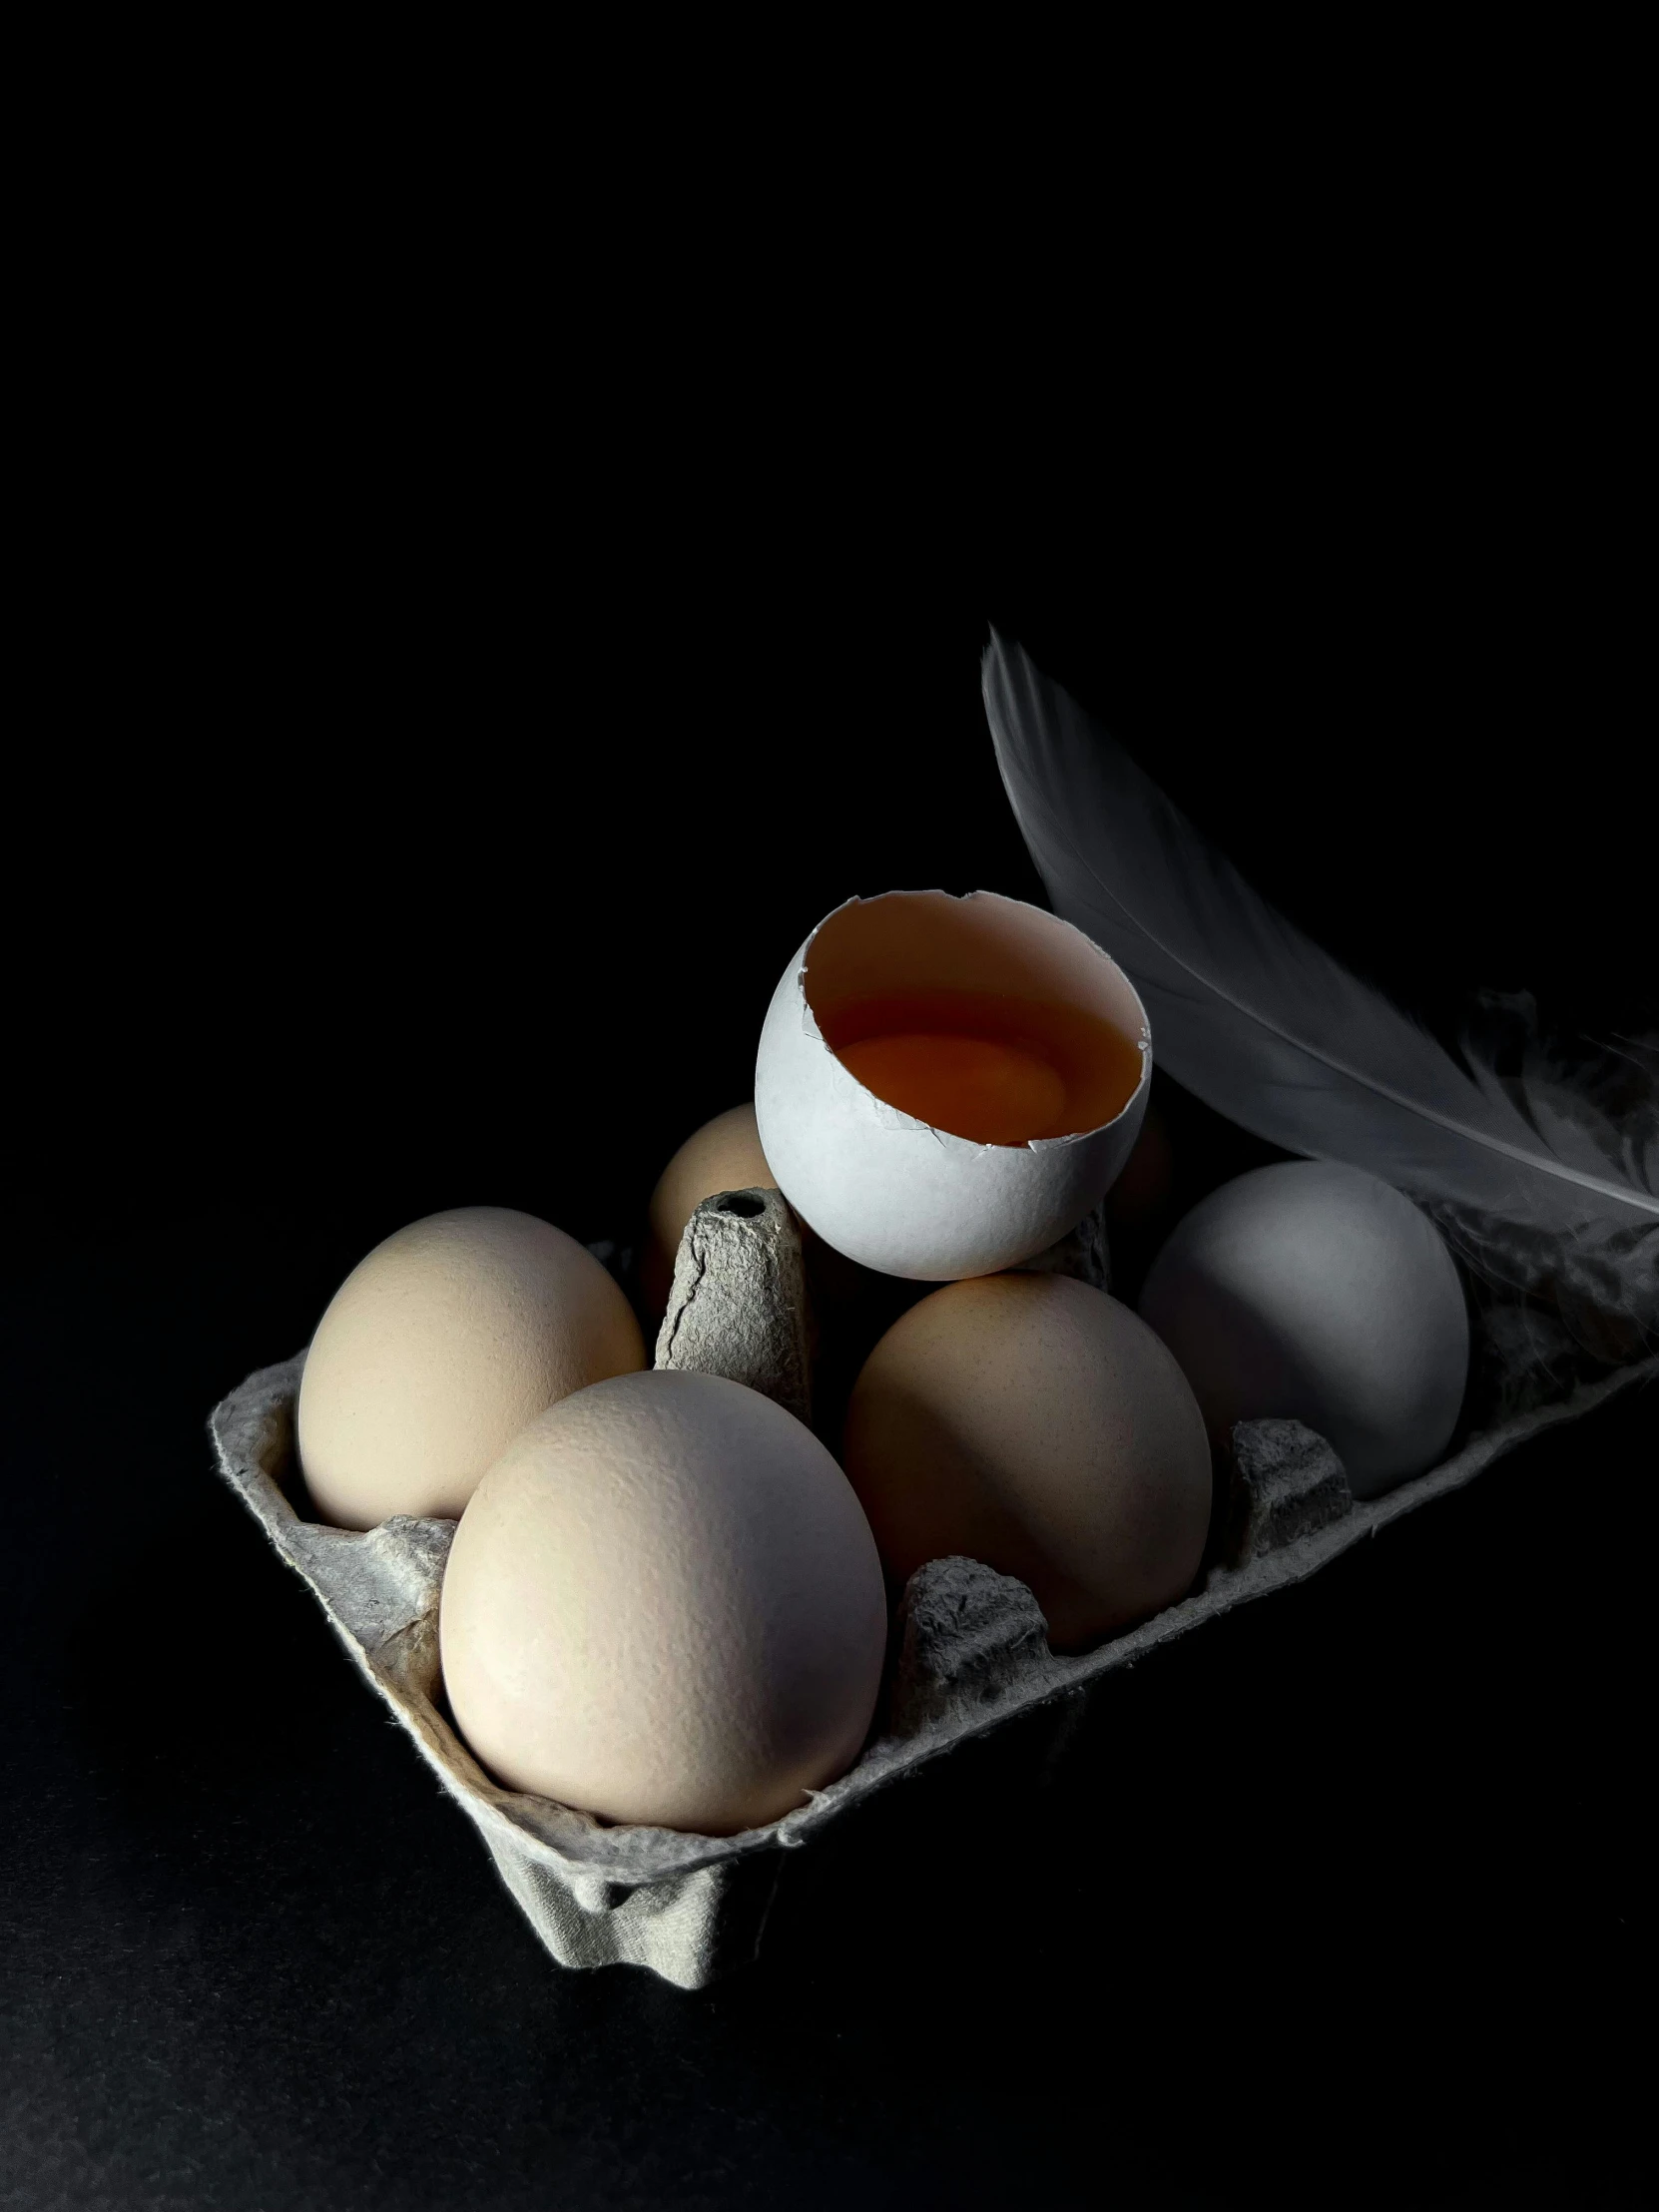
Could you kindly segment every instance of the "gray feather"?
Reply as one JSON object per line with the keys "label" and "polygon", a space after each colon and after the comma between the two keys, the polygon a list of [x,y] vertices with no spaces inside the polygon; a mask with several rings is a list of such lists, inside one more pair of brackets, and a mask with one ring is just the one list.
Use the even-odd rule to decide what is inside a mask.
{"label": "gray feather", "polygon": [[[1649,1103],[1615,1118],[1593,1090],[1573,1083],[1530,1034],[1517,1074],[1501,1077],[1474,1034],[1464,1040],[1465,1067],[1418,1023],[1354,975],[1260,897],[1098,724],[1014,646],[993,635],[982,666],[983,697],[1002,778],[1026,842],[1056,911],[1097,940],[1135,980],[1151,1016],[1154,1056],[1176,1079],[1225,1116],[1289,1151],[1354,1164],[1397,1186],[1433,1212],[1468,1261],[1491,1280],[1552,1291],[1564,1306],[1592,1314],[1612,1347],[1659,1324],[1659,1109],[1651,1082],[1637,1093]],[[1524,1002],[1504,1001],[1511,1027],[1528,1024]]]}

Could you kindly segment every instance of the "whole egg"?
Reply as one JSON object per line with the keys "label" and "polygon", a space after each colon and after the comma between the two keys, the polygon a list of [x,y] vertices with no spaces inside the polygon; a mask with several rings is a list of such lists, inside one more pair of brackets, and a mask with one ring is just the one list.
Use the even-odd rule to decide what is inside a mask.
{"label": "whole egg", "polygon": [[484,1470],[525,1423],[555,1400],[589,1383],[646,1365],[642,1333],[623,1293],[598,1260],[565,1232],[529,1214],[495,1206],[441,1212],[397,1231],[365,1257],[335,1294],[315,1332],[302,1375],[296,1416],[297,1454],[312,1500],[325,1522],[363,1530],[392,1515],[457,1517]]}
{"label": "whole egg", "polygon": [[1379,1178],[1338,1163],[1295,1161],[1257,1169],[1218,1188],[1182,1219],[1155,1259],[1139,1299],[1140,1313],[1171,1349],[1191,1382],[1218,1450],[1226,1448],[1236,1421],[1275,1416],[1294,1417],[1324,1436],[1342,1457],[1354,1495],[1372,1497],[1433,1464],[1451,1437],[1463,1396],[1469,1362],[1468,1316],[1456,1266],[1433,1224],[1408,1198]]}
{"label": "whole egg", "polygon": [[872,1716],[884,1654],[887,1615],[876,1548],[857,1500],[833,1457],[803,1423],[764,1395],[716,1375],[657,1371],[601,1382],[552,1405],[517,1436],[480,1481],[456,1531],[440,1595],[440,1648],[445,1687],[462,1736],[502,1783],[616,1820],[722,1835],[773,1821],[845,1770],[858,1753]]}
{"label": "whole egg", "polygon": [[843,1458],[894,1583],[932,1557],[966,1555],[1026,1582],[1042,1607],[1055,1648],[1077,1648],[1149,1615],[1185,1594],[1201,1562],[1212,1506],[1211,1456],[1201,1415],[1177,1364],[1151,1330],[1107,1294],[1064,1276],[1008,1274],[947,1285],[908,1309],[875,1345],[853,1387],[844,1427]]}
{"label": "whole egg", "polygon": [[647,1241],[642,1261],[642,1289],[646,1305],[659,1315],[668,1304],[676,1256],[687,1221],[701,1201],[727,1190],[777,1186],[760,1142],[753,1102],[746,1102],[713,1118],[685,1140],[663,1171],[649,1202]]}

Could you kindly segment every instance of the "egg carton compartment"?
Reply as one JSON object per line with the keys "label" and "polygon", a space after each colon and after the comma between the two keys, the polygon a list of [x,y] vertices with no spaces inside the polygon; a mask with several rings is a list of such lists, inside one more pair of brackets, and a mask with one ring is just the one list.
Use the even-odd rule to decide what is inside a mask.
{"label": "egg carton compartment", "polygon": [[[696,1988],[755,1957],[784,1860],[877,1792],[985,1731],[1087,1695],[1107,1674],[1233,1607],[1305,1578],[1387,1523],[1468,1481],[1509,1449],[1659,1372],[1659,1357],[1589,1379],[1537,1366],[1535,1349],[1496,1329],[1476,1332],[1475,1427],[1443,1463],[1371,1502],[1356,1502],[1331,1444],[1291,1419],[1241,1423],[1207,1561],[1191,1593],[1153,1618],[1077,1657],[1052,1654],[1038,1603],[1024,1584],[967,1558],[935,1559],[909,1577],[893,1624],[887,1682],[867,1745],[849,1772],[769,1826],[723,1838],[618,1824],[497,1785],[471,1756],[448,1717],[438,1666],[438,1597],[454,1521],[395,1517],[362,1534],[309,1521],[294,1454],[294,1412],[305,1354],[254,1374],[215,1408],[210,1425],[220,1469],[281,1555],[309,1585],[347,1652],[481,1833],[503,1882],[556,1961],[570,1967],[638,1963],[680,1987]],[[683,1236],[655,1365],[722,1375],[759,1389],[820,1426],[833,1421],[833,1362],[827,1364],[800,1226],[776,1190],[723,1193],[697,1208]],[[1098,1218],[1033,1263],[1106,1287],[1108,1254]]]}

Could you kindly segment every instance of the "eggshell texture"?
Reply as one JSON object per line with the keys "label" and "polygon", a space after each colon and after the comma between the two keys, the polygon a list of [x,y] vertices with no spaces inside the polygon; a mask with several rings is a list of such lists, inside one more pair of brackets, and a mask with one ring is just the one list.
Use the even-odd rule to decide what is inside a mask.
{"label": "eggshell texture", "polygon": [[658,1371],[604,1382],[563,1400],[529,1424],[489,1470],[459,1523],[440,1595],[440,1654],[451,1707],[471,1750],[506,1784],[620,1821],[726,1835],[776,1819],[851,1765],[869,1727],[883,1662],[887,1618],[876,1547],[856,1499],[830,1454],[802,1422],[760,1393],[718,1376]]}
{"label": "eggshell texture", "polygon": [[854,1385],[846,1416],[842,1456],[891,1575],[900,1581],[929,1558],[969,1556],[1026,1582],[1042,1607],[1055,1649],[1078,1648],[1149,1615],[1184,1595],[1200,1566],[1212,1505],[1211,1456],[1198,1406],[1172,1356],[1132,1312],[1099,1290],[1066,1277],[1007,1275],[948,1285],[914,1305],[879,1341]]}
{"label": "eggshell texture", "polygon": [[1343,1459],[1354,1495],[1373,1497],[1434,1464],[1452,1434],[1465,1386],[1469,1355],[1468,1319],[1456,1267],[1433,1225],[1407,1198],[1378,1178],[1338,1163],[1290,1162],[1255,1170],[1212,1192],[1179,1223],[1152,1266],[1140,1298],[1140,1312],[1174,1353],[1193,1385],[1217,1448],[1226,1448],[1236,1421],[1293,1416],[1325,1437]]}
{"label": "eggshell texture", "polygon": [[667,1307],[678,1249],[687,1222],[701,1201],[728,1190],[778,1187],[759,1138],[753,1101],[716,1116],[685,1141],[664,1170],[650,1200],[648,1241],[642,1264],[642,1287],[647,1304],[658,1313]]}
{"label": "eggshell texture", "polygon": [[[1101,1198],[1134,1146],[1146,1105],[1152,1046],[1144,1009],[1123,971],[1082,933],[1040,909],[985,891],[958,898],[940,891],[910,891],[848,901],[819,925],[787,968],[768,1009],[758,1056],[755,1099],[760,1139],[781,1190],[825,1243],[867,1268],[916,1281],[951,1281],[1014,1267],[1061,1239]],[[1132,1070],[1127,1093],[1096,1108],[1097,1123],[1019,1143],[978,1141],[937,1128],[874,1095],[839,1058],[825,1034],[844,1010],[868,999],[951,994],[1057,1010],[1112,1033]]]}
{"label": "eggshell texture", "polygon": [[325,1522],[364,1530],[393,1515],[458,1517],[485,1469],[524,1424],[556,1399],[597,1381],[646,1366],[640,1328],[621,1290],[596,1259],[561,1229],[514,1209],[480,1207],[443,1212],[401,1229],[366,1256],[337,1292],[318,1326],[306,1360],[297,1406],[297,1452],[313,1501]]}

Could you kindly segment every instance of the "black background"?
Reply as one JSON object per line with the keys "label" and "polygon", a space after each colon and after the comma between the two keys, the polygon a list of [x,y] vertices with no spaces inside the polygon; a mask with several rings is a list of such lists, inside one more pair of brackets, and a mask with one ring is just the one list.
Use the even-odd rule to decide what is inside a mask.
{"label": "black background", "polygon": [[189,426],[192,467],[118,424],[84,513],[45,565],[51,684],[29,730],[43,797],[11,819],[15,860],[44,864],[12,923],[14,1141],[6,1547],[0,2202],[21,2206],[830,2205],[1625,2204],[1652,2148],[1638,2029],[1650,1980],[1651,1878],[1637,1825],[1655,1429],[1651,1394],[1551,1436],[1325,1573],[1111,1681],[1065,1767],[996,1738],[788,1867],[761,1963],[707,1993],[553,1967],[496,1882],[478,1841],[348,1669],[311,1602],[211,1473],[206,1412],[247,1371],[297,1350],[348,1267],[391,1228],[441,1206],[494,1201],[538,1211],[585,1239],[633,1233],[655,1174],[685,1133],[750,1091],[755,1034],[774,981],[806,931],[848,892],[933,884],[1042,897],[1003,800],[978,699],[978,657],[992,620],[1100,711],[1266,891],[1358,968],[1445,1027],[1477,985],[1536,989],[1547,1018],[1607,1035],[1651,1019],[1652,825],[1616,410],[1572,407],[1499,348],[1401,360],[1361,393],[1306,354],[1265,405],[1216,418],[1198,382],[1156,431],[1123,402],[1090,437],[1022,412],[952,433],[900,406],[875,451],[826,410],[780,425],[737,396],[653,426],[647,387],[602,429],[577,405],[527,459],[488,416],[433,458],[415,411],[390,435],[371,391],[325,425],[288,409]]}

